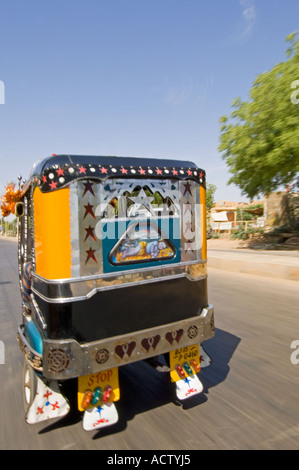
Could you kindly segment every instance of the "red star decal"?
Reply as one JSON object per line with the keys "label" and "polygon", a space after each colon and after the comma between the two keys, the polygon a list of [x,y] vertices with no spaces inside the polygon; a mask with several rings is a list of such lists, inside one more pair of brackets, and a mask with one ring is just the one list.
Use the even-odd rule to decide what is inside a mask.
{"label": "red star decal", "polygon": [[183,195],[185,196],[185,195],[188,191],[190,195],[192,195],[191,190],[191,186],[189,182],[185,183],[185,190]]}
{"label": "red star decal", "polygon": [[94,254],[96,250],[94,250],[90,248],[89,250],[86,250],[87,256],[87,260],[86,258],[85,264],[87,263],[89,259],[93,259],[97,264],[97,262],[96,258]]}
{"label": "red star decal", "polygon": [[89,213],[94,219],[96,218],[93,212],[93,207],[89,202],[88,204],[84,206],[85,210],[85,213],[83,219],[85,219],[85,218]]}
{"label": "red star decal", "polygon": [[122,174],[127,174],[128,172],[128,170],[122,167],[121,170]]}
{"label": "red star decal", "polygon": [[79,173],[84,173],[85,175],[86,171],[86,167],[85,169],[82,165],[79,169]]}
{"label": "red star decal", "polygon": [[57,182],[52,181],[49,185],[51,188],[51,190],[56,189],[57,183]]}
{"label": "red star decal", "polygon": [[91,236],[96,242],[96,238],[94,234],[94,228],[90,226],[87,228],[85,228],[86,234],[84,241],[86,241],[89,236]]}
{"label": "red star decal", "polygon": [[88,182],[84,183],[85,189],[83,195],[84,196],[88,191],[94,196],[95,196],[92,188],[92,183],[90,181],[86,181]]}
{"label": "red star decal", "polygon": [[140,167],[140,169],[138,170],[140,174],[144,175],[145,174],[145,170]]}
{"label": "red star decal", "polygon": [[192,227],[192,225],[190,221],[186,221],[188,222],[185,222],[185,230],[187,231],[189,230],[193,232]]}
{"label": "red star decal", "polygon": [[188,204],[184,204],[184,209],[185,207],[184,214],[186,214],[186,212],[190,212],[192,215],[192,207],[190,203],[186,203]]}
{"label": "red star decal", "polygon": [[45,183],[47,182],[47,176],[44,175],[42,178],[44,184]]}
{"label": "red star decal", "polygon": [[64,170],[62,168],[58,168],[56,171],[58,176],[64,176]]}
{"label": "red star decal", "polygon": [[174,169],[175,170],[172,170],[173,175],[178,175],[178,171]]}
{"label": "red star decal", "polygon": [[185,243],[185,251],[188,251],[194,253],[193,244],[193,242],[189,240]]}
{"label": "red star decal", "polygon": [[158,167],[155,171],[156,171],[157,175],[161,175],[162,173],[162,169],[161,171]]}
{"label": "red star decal", "polygon": [[201,171],[199,175],[200,177],[201,179],[203,177],[203,173]]}
{"label": "red star decal", "polygon": [[188,176],[192,176],[192,171],[191,170],[187,170],[187,172]]}
{"label": "red star decal", "polygon": [[103,167],[101,169],[101,173],[103,174],[107,174],[108,169]]}

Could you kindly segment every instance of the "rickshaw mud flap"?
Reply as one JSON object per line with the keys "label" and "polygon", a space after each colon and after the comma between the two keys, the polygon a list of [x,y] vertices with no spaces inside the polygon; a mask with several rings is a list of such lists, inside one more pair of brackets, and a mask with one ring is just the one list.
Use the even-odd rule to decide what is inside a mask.
{"label": "rickshaw mud flap", "polygon": [[199,344],[214,336],[214,307],[210,305],[201,311],[200,315],[187,319],[153,328],[88,343],[80,344],[75,339],[55,340],[46,339],[43,343],[43,373],[45,377],[53,379],[67,379],[95,373],[153,357],[170,351],[176,348],[186,347],[196,343]]}
{"label": "rickshaw mud flap", "polygon": [[86,410],[83,415],[83,429],[86,431],[90,431],[99,429],[108,426],[118,423],[118,413],[115,405],[111,402],[112,403],[103,404],[99,406]]}
{"label": "rickshaw mud flap", "polygon": [[47,383],[43,381],[37,376],[37,388],[35,397],[27,412],[25,420],[29,424],[34,424],[56,418],[62,417],[68,414],[70,406],[64,396],[60,393],[57,381],[51,381]]}
{"label": "rickshaw mud flap", "polygon": [[189,376],[176,382],[175,381],[176,389],[176,395],[179,400],[184,400],[190,397],[198,394],[202,392],[203,390],[203,385],[197,376],[196,374]]}

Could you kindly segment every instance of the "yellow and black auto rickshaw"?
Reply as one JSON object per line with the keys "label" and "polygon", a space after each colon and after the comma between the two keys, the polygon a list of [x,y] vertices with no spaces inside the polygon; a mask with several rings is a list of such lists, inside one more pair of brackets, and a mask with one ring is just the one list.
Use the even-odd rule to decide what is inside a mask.
{"label": "yellow and black auto rickshaw", "polygon": [[207,270],[205,187],[205,171],[186,161],[95,156],[54,155],[34,164],[28,180],[23,187],[21,200],[16,206],[19,224],[19,274],[23,308],[21,325],[17,334],[18,341],[25,358],[24,373],[24,394],[27,423],[34,423],[64,415],[70,410],[69,400],[61,393],[61,383],[77,378],[78,409],[83,412],[83,429],[91,430],[116,423],[118,419],[116,402],[120,397],[118,368],[137,361],[146,360],[159,371],[169,373],[179,401],[203,391],[203,387],[198,377],[201,367],[209,364],[210,360],[202,348],[202,342],[214,336],[214,321],[213,308],[207,301]]}

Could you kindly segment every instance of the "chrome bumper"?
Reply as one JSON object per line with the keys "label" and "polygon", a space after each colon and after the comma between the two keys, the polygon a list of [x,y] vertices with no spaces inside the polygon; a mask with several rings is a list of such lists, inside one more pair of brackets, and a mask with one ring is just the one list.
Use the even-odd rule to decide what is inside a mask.
{"label": "chrome bumper", "polygon": [[[142,360],[174,350],[179,349],[195,344],[200,344],[214,336],[214,310],[212,305],[208,305],[199,315],[185,320],[135,332],[128,334],[83,344],[79,344],[75,339],[57,340],[44,339],[43,345],[42,373],[44,377],[51,379],[64,380],[98,372]],[[19,343],[22,338],[19,334]]]}

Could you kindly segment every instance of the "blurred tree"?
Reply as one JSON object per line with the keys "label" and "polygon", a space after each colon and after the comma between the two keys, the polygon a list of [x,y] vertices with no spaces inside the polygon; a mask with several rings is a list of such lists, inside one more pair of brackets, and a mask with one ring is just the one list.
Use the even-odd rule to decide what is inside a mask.
{"label": "blurred tree", "polygon": [[219,150],[223,153],[222,157],[226,162],[232,175],[229,182],[239,186],[243,194],[252,199],[260,194],[267,194],[283,185],[287,186],[299,170],[299,98],[299,56],[299,42],[298,33],[293,33],[286,38],[289,45],[287,52],[287,60],[278,64],[269,71],[261,74],[257,77],[251,89],[249,102],[244,102],[238,97],[232,104],[233,111],[229,117],[223,116],[220,120],[220,141]]}
{"label": "blurred tree", "polygon": [[206,195],[206,206],[207,210],[210,210],[215,202],[214,199],[214,195],[217,188],[215,185],[211,184],[207,184]]}

